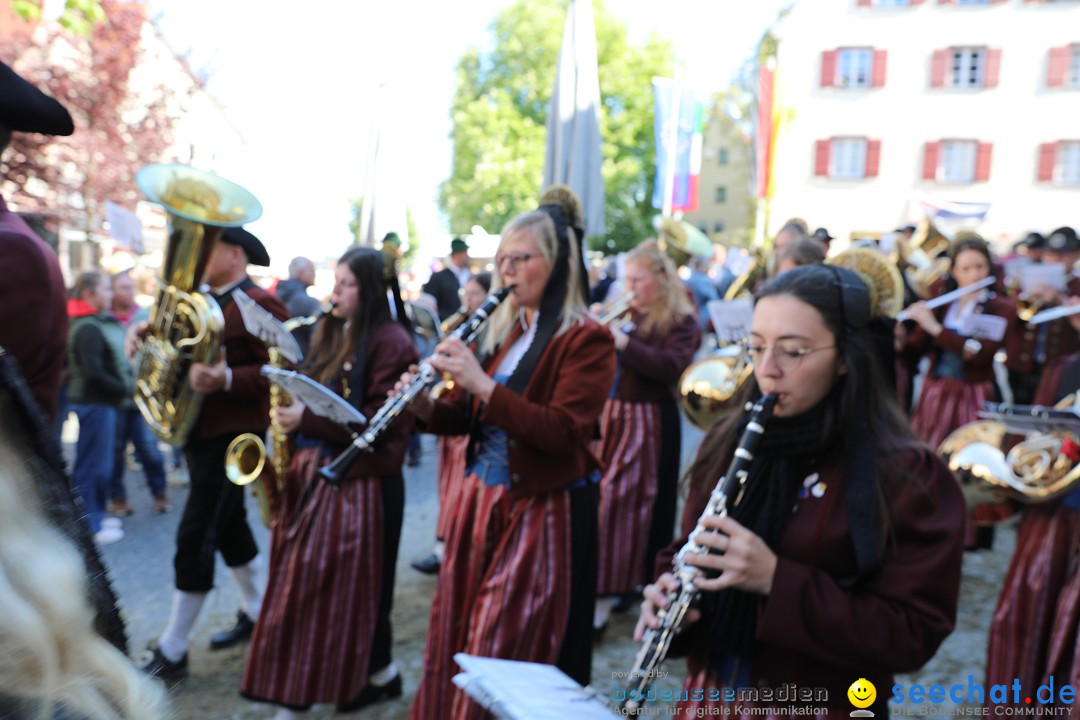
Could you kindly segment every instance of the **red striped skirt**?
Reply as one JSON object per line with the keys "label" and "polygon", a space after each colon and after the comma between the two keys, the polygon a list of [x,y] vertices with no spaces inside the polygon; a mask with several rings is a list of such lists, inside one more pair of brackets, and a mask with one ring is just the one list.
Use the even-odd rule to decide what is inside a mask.
{"label": "red striped skirt", "polygon": [[367,685],[369,660],[381,589],[383,546],[382,480],[376,477],[349,478],[338,492],[314,475],[317,469],[329,459],[320,459],[318,448],[301,449],[293,458],[285,488],[279,497],[272,524],[268,583],[262,607],[253,635],[240,691],[247,698],[297,708],[319,703],[336,703],[351,700]]}
{"label": "red striped skirt", "polygon": [[439,506],[436,530],[436,538],[444,541],[448,533],[449,520],[452,515],[452,509],[457,501],[464,480],[467,448],[469,435],[458,435],[456,436],[439,436],[438,441],[438,456],[439,460],[437,486]]}
{"label": "red striped skirt", "polygon": [[926,378],[923,383],[918,405],[912,418],[912,428],[935,450],[950,433],[962,426],[979,419],[977,413],[983,409],[984,402],[995,398],[995,389],[991,382],[975,383],[953,378]]}
{"label": "red striped skirt", "polygon": [[609,398],[605,404],[601,420],[601,440],[593,443],[591,449],[600,459],[605,470],[600,482],[600,496],[598,525],[599,550],[597,595],[602,596],[630,592],[645,581],[645,557],[658,481],[661,434],[658,405],[654,403],[638,403]]}
{"label": "red striped skirt", "polygon": [[448,524],[445,553],[433,601],[427,637],[422,680],[409,713],[410,720],[460,720],[486,717],[486,713],[453,685],[451,678],[460,671],[452,656],[459,651],[481,656],[555,664],[562,646],[570,608],[570,497],[565,491],[512,500],[504,486],[487,487],[471,472],[465,479]]}
{"label": "red striped skirt", "polygon": [[1077,658],[1080,627],[1080,514],[1058,502],[1026,508],[1017,534],[1015,551],[1006,575],[990,629],[987,665],[987,686],[994,684],[1012,685],[1017,678],[1022,686],[1021,697],[1033,697],[1038,686],[1049,683],[1049,676],[1054,676],[1055,686],[1080,683],[1080,663]]}

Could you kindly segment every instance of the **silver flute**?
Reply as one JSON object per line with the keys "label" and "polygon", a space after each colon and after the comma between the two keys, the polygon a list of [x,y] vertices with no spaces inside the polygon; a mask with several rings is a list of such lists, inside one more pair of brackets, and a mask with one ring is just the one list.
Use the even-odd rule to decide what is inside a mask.
{"label": "silver flute", "polygon": [[[996,282],[995,276],[989,276],[970,285],[957,289],[925,302],[927,309],[934,309],[946,305],[960,298],[992,285]],[[900,311],[896,317],[896,322],[901,322],[910,319],[909,312],[905,309]]]}
{"label": "silver flute", "polygon": [[629,675],[629,686],[619,708],[629,714],[637,714],[645,701],[645,697],[669,651],[671,644],[686,614],[700,593],[693,580],[706,574],[704,570],[686,562],[689,555],[709,552],[709,548],[696,542],[697,535],[706,531],[703,523],[706,518],[728,516],[728,499],[734,489],[736,494],[732,506],[738,505],[744,490],[749,468],[764,431],[764,426],[772,415],[777,399],[777,394],[767,394],[750,407],[751,415],[726,473],[720,478],[712,492],[708,503],[687,541],[673,559],[674,573],[679,587],[667,594],[667,605],[657,611],[660,627],[646,630],[634,667]]}

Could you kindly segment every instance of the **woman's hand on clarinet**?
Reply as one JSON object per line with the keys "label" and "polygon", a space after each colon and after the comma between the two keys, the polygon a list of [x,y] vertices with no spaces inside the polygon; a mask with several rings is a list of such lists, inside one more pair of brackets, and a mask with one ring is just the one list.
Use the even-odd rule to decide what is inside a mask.
{"label": "woman's hand on clarinet", "polygon": [[[658,610],[667,606],[668,602],[667,598],[668,594],[677,590],[680,585],[672,573],[664,573],[652,584],[647,585],[643,591],[644,600],[641,604],[639,618],[634,631],[634,639],[639,642],[643,639],[646,629],[657,629],[660,625],[660,621],[657,615]],[[683,628],[697,621],[700,617],[700,611],[691,607],[687,612],[682,623]]]}
{"label": "woman's hand on clarinet", "polygon": [[708,570],[720,572],[719,576],[712,578],[700,577],[695,580],[696,587],[704,591],[715,591],[732,587],[765,595],[770,593],[777,564],[777,557],[762,539],[730,517],[714,517],[705,518],[701,523],[706,530],[696,536],[696,543],[711,549],[711,553],[691,554],[686,556],[686,563]]}
{"label": "woman's hand on clarinet", "polygon": [[448,338],[437,346],[429,361],[436,370],[449,373],[456,384],[479,398],[484,402],[488,402],[493,391],[497,384],[482,368],[472,351],[458,338]]}
{"label": "woman's hand on clarinet", "polygon": [[[425,422],[429,420],[433,410],[434,402],[428,393],[421,393],[407,406],[407,410]],[[419,370],[417,365],[411,363],[406,373],[402,374],[398,382],[396,382],[392,390],[387,393],[387,398],[392,397],[401,393],[412,384]]]}
{"label": "woman's hand on clarinet", "polygon": [[290,405],[275,407],[273,411],[274,420],[284,433],[289,433],[298,429],[301,423],[303,413],[306,407],[304,404],[294,399]]}

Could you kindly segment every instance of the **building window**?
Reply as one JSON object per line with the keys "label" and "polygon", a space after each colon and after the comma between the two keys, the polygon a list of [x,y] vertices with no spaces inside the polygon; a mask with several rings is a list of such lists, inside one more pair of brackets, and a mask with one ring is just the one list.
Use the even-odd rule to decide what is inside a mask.
{"label": "building window", "polygon": [[873,56],[873,50],[868,48],[843,48],[838,50],[836,77],[835,84],[839,87],[855,87],[859,88],[870,87]]}
{"label": "building window", "polygon": [[956,4],[963,5],[973,5],[990,4],[992,0],[953,0]]}
{"label": "building window", "polygon": [[713,233],[720,233],[724,231],[724,222],[719,220],[714,222],[713,229]]}
{"label": "building window", "polygon": [[950,86],[956,88],[974,88],[983,87],[986,55],[984,49],[966,48],[953,48],[951,52],[950,79]]}
{"label": "building window", "polygon": [[828,172],[829,177],[835,179],[861,179],[865,176],[867,143],[866,139],[849,139],[835,139],[831,142]]}
{"label": "building window", "polygon": [[718,165],[727,165],[729,162],[729,152],[727,148],[720,148],[718,151]]}
{"label": "building window", "polygon": [[1057,168],[1057,181],[1062,184],[1073,185],[1080,185],[1080,142],[1061,142],[1058,149]]}
{"label": "building window", "polygon": [[715,191],[715,203],[721,204],[726,202],[726,187],[722,186],[718,186]]}
{"label": "building window", "polygon": [[941,151],[940,160],[937,173],[939,181],[947,183],[974,183],[977,148],[978,143],[974,141],[946,141],[941,143]]}
{"label": "building window", "polygon": [[1069,67],[1067,83],[1070,87],[1080,87],[1080,45],[1072,45],[1069,57]]}
{"label": "building window", "polygon": [[907,6],[911,4],[910,0],[873,0],[873,5],[877,7],[896,7]]}

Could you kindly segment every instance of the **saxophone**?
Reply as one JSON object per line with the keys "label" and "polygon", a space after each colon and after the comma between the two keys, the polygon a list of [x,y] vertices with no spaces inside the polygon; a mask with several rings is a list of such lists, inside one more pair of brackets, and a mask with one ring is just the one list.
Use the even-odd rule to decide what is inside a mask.
{"label": "saxophone", "polygon": [[169,235],[165,250],[158,292],[137,369],[134,400],[151,430],[159,438],[174,446],[183,446],[199,414],[203,398],[187,382],[188,370],[193,363],[213,364],[219,355],[224,322],[220,308],[214,299],[197,291],[214,244],[224,230],[257,219],[261,214],[261,205],[248,191],[213,174],[182,165],[151,164],[141,168],[136,177],[137,185],[147,197],[165,208]]}
{"label": "saxophone", "polygon": [[694,584],[694,579],[705,574],[704,570],[685,561],[688,554],[706,552],[707,548],[696,543],[696,537],[704,529],[701,521],[708,517],[725,517],[728,513],[728,500],[733,481],[736,494],[732,504],[736,506],[741,499],[750,464],[764,431],[764,426],[772,414],[777,398],[776,394],[768,394],[759,399],[750,409],[751,416],[726,473],[717,483],[711,494],[710,499],[693,532],[674,558],[674,572],[680,587],[667,595],[667,606],[658,610],[659,628],[647,630],[630,676],[629,687],[619,708],[635,716],[645,701],[645,696],[666,656],[683,619],[700,592]]}

